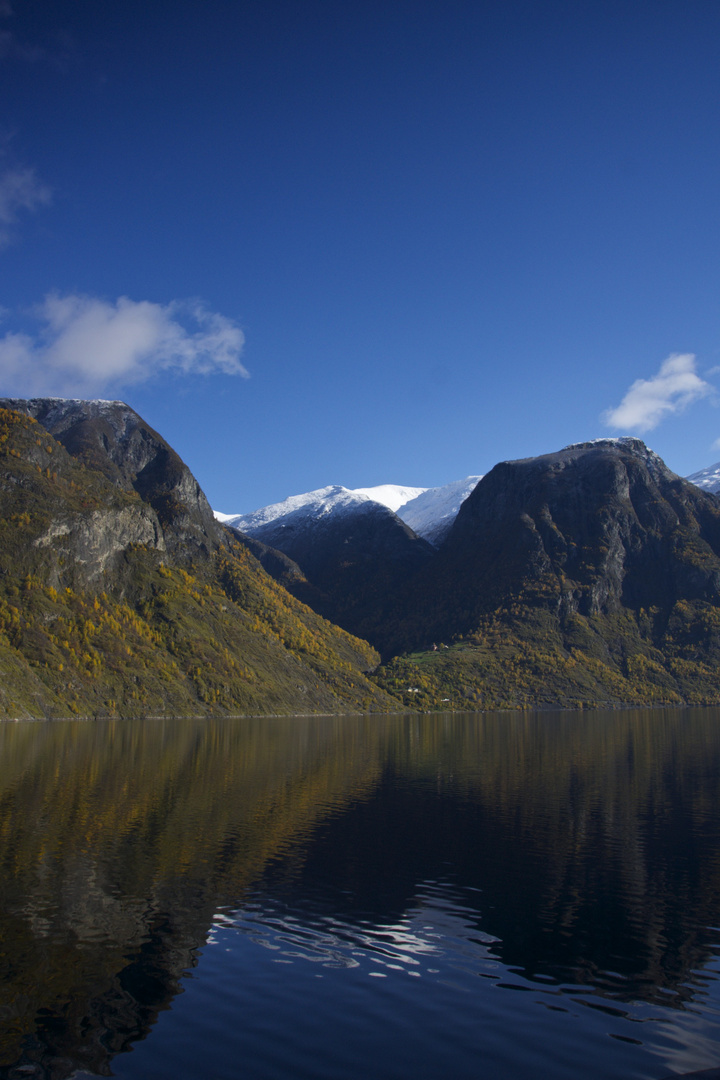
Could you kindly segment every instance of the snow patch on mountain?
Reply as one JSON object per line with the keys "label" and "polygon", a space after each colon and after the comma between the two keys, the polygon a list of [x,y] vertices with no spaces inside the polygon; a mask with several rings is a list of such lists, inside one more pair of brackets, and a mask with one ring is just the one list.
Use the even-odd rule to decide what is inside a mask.
{"label": "snow patch on mountain", "polygon": [[692,483],[696,486],[710,493],[720,493],[720,462],[714,464],[685,477],[686,480]]}
{"label": "snow patch on mountain", "polygon": [[404,522],[419,535],[435,546],[440,544],[449,531],[462,503],[468,497],[482,477],[478,476],[472,476],[435,488],[429,488],[400,507],[397,512]]}
{"label": "snow patch on mountain", "polygon": [[429,489],[418,487],[406,487],[395,485],[379,485],[374,487],[351,489],[355,494],[368,496],[369,498],[386,506],[391,510],[396,513],[409,502]]}

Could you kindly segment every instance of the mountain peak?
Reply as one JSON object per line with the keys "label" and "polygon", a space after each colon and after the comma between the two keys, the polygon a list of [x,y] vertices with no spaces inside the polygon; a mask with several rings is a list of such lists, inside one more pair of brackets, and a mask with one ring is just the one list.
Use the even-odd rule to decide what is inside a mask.
{"label": "mountain peak", "polygon": [[214,513],[218,520],[250,535],[276,522],[284,527],[297,525],[303,517],[308,521],[318,521],[330,514],[340,514],[375,507],[395,515],[416,534],[437,548],[448,532],[461,504],[480,480],[481,476],[471,476],[432,489],[389,484],[355,489],[334,485],[290,497],[247,514]]}
{"label": "mountain peak", "polygon": [[622,436],[614,438],[602,438],[571,444],[565,447],[559,452],[584,450],[629,452],[642,459],[650,467],[662,469],[664,473],[672,473],[660,456],[646,445],[644,441],[634,436]]}
{"label": "mountain peak", "polygon": [[624,448],[636,451],[641,453],[650,452],[644,441],[634,436],[621,436],[619,437],[604,437],[591,440],[586,440],[569,444],[561,449],[566,450],[587,449],[598,448]]}

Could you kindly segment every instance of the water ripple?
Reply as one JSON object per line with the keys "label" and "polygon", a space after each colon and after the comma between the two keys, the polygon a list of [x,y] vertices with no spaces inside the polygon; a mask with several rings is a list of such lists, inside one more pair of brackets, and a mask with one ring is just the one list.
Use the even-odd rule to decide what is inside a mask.
{"label": "water ripple", "polygon": [[359,922],[332,915],[303,912],[305,922],[299,922],[299,915],[281,909],[270,898],[263,904],[255,902],[233,911],[221,911],[216,914],[207,944],[217,943],[217,928],[231,928],[246,935],[257,945],[280,954],[284,959],[318,963],[326,967],[356,968],[370,965],[384,969],[374,975],[401,972],[414,975],[437,976],[447,967],[464,968],[469,972],[475,971],[479,963],[496,960],[491,948],[499,940],[477,928],[477,910],[463,903],[457,891],[449,883],[424,883],[418,888],[415,902],[397,922],[374,925],[367,921]]}

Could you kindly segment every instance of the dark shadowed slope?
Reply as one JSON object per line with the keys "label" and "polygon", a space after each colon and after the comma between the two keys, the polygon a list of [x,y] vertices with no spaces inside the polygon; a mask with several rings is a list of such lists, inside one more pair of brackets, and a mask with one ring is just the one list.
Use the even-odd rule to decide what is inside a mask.
{"label": "dark shadowed slope", "polygon": [[[385,506],[343,488],[328,488],[302,496],[288,502],[288,511],[265,522],[257,521],[250,527],[253,539],[282,552],[300,568],[302,574],[281,578],[292,593],[329,619],[353,633],[387,596],[428,565],[433,555],[432,546],[413,532],[397,515]],[[261,519],[262,511],[249,517]]]}
{"label": "dark shadowed slope", "polygon": [[[444,703],[637,702],[720,701],[720,506],[715,499],[675,475],[638,439],[621,439],[579,444],[538,458],[500,463],[484,478],[463,505],[451,533],[427,573],[392,598],[362,630],[388,656],[413,650],[431,650],[421,663],[389,668],[384,686],[400,692],[427,675],[414,699]],[[452,649],[432,650],[432,645],[454,644]]]}

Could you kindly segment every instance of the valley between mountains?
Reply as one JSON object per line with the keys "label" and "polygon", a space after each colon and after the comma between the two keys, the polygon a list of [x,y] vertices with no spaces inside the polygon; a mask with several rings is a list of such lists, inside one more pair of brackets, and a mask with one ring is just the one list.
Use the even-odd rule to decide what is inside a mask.
{"label": "valley between mountains", "polygon": [[720,482],[717,465],[685,480],[677,476],[639,440],[630,438],[581,443],[536,458],[499,463],[484,477],[473,476],[442,489],[326,488],[247,515],[214,515],[196,480],[167,442],[123,402],[0,398],[0,717],[7,718],[333,713],[541,707],[709,704],[720,703],[720,503],[713,492]]}

